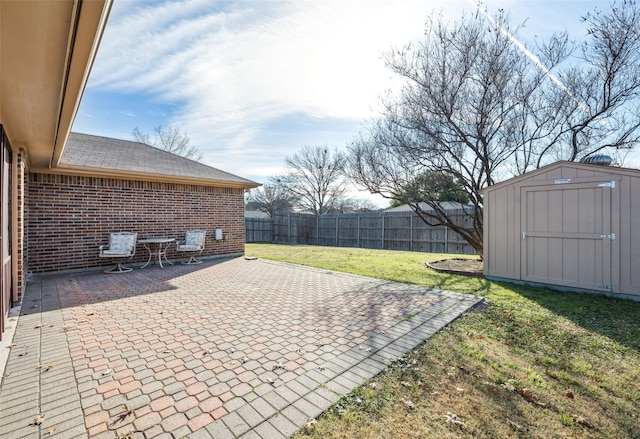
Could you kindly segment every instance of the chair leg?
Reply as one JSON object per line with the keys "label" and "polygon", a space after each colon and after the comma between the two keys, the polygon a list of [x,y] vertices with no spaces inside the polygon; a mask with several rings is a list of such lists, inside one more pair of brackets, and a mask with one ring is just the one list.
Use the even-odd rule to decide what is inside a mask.
{"label": "chair leg", "polygon": [[110,269],[104,271],[104,273],[124,273],[129,272],[133,270],[133,268],[129,267],[125,267],[122,262],[117,262],[115,266]]}
{"label": "chair leg", "polygon": [[194,257],[196,256],[191,256],[188,262],[182,262],[182,264],[189,265],[200,264],[203,262],[200,260],[198,260]]}

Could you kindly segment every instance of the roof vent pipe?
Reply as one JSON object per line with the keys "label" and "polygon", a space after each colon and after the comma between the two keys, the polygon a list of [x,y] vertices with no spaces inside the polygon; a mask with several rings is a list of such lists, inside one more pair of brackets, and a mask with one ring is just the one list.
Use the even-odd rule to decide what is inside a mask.
{"label": "roof vent pipe", "polygon": [[598,154],[581,159],[581,163],[598,165],[601,166],[610,166],[612,162],[612,158],[610,156],[606,155],[602,155]]}

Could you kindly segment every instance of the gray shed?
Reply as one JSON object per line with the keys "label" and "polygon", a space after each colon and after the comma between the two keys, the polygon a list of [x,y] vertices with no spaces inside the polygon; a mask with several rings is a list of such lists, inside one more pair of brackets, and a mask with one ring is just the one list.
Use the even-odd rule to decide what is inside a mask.
{"label": "gray shed", "polygon": [[542,284],[571,289],[598,291],[640,299],[640,170],[560,161],[484,189],[484,275],[490,278]]}

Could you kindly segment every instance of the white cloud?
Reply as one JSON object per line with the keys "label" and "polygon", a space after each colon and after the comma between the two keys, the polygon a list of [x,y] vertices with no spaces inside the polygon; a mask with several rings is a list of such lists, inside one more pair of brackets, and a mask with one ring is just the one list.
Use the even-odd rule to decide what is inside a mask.
{"label": "white cloud", "polygon": [[158,5],[151,3],[116,2],[114,15],[105,35],[90,82],[90,87],[156,95],[158,99],[182,104],[171,122],[183,127],[198,145],[214,145],[219,149],[236,149],[250,146],[270,121],[291,113],[303,113],[311,116],[361,120],[371,115],[370,109],[387,86],[391,73],[384,68],[381,53],[390,47],[405,44],[421,34],[426,16],[430,12],[421,0],[387,1],[241,1],[228,3],[194,0]]}
{"label": "white cloud", "polygon": [[[204,154],[204,163],[250,178],[264,180],[282,166],[285,157],[306,144],[329,143],[330,147],[342,146],[356,134],[361,121],[370,117],[380,95],[391,86],[391,72],[384,67],[382,53],[393,46],[399,47],[421,36],[428,15],[445,7],[448,16],[456,19],[463,8],[470,10],[469,1],[381,0],[239,0],[235,1],[195,0],[159,2],[117,0],[114,6],[86,91],[116,91],[171,105],[174,113],[160,118],[153,126],[171,124],[180,126]],[[553,12],[559,4],[584,6],[584,2],[553,2],[553,7],[541,8],[538,3],[507,0],[490,0],[489,7],[519,8],[519,15],[513,17],[518,23],[531,14],[544,13],[545,23],[530,21],[526,26],[539,28],[559,15],[559,29],[564,29],[566,17]],[[334,129],[329,121],[342,122]],[[130,129],[141,124],[133,120]]]}

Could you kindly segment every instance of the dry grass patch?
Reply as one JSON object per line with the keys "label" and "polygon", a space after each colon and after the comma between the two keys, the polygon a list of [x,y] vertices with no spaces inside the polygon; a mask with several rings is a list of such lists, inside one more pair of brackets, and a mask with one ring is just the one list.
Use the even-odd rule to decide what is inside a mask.
{"label": "dry grass patch", "polygon": [[392,365],[384,372],[343,398],[323,415],[311,429],[299,432],[295,437],[330,438],[514,438],[640,438],[640,304],[596,295],[554,292],[550,290],[435,273],[424,268],[424,262],[450,256],[419,253],[297,246],[247,245],[247,253],[263,257],[440,288],[483,295],[487,298],[486,308],[468,314]]}

